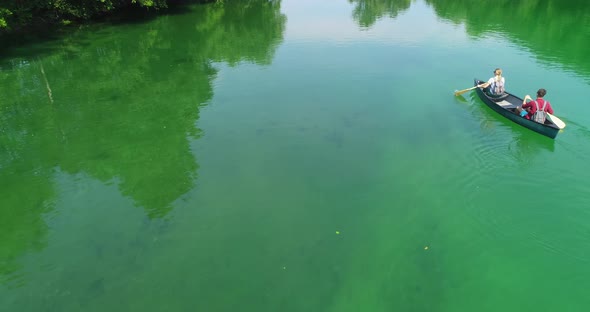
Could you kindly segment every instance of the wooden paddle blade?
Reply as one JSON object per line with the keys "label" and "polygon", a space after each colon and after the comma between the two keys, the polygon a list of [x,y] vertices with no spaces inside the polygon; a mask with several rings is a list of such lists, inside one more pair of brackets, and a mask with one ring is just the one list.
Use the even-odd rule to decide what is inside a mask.
{"label": "wooden paddle blade", "polygon": [[560,129],[562,129],[566,127],[566,124],[560,119],[556,116],[553,115],[549,113],[547,113],[547,118],[552,122]]}
{"label": "wooden paddle blade", "polygon": [[471,90],[467,89],[465,90],[456,91],[455,90],[454,95],[457,96],[461,95]]}
{"label": "wooden paddle blade", "polygon": [[475,86],[467,89],[456,91],[454,93],[455,96],[457,96],[465,93],[476,88]]}

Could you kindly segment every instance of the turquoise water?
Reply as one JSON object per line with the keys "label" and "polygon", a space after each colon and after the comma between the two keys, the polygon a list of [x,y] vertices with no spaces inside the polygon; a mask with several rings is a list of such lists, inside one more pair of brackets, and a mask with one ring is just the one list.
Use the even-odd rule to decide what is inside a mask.
{"label": "turquoise water", "polygon": [[[590,63],[584,50],[590,36],[588,6],[582,2],[532,1],[469,5],[470,1],[338,1],[282,0],[190,6],[171,15],[128,23],[86,26],[49,39],[1,49],[0,76],[0,311],[584,311],[590,304],[590,218],[589,201],[590,109],[584,100],[590,96]],[[452,91],[471,87],[474,78],[487,79],[495,67],[503,67],[509,91],[524,96],[544,87],[557,115],[568,124],[554,141],[510,122],[486,107],[473,92],[455,98]]]}

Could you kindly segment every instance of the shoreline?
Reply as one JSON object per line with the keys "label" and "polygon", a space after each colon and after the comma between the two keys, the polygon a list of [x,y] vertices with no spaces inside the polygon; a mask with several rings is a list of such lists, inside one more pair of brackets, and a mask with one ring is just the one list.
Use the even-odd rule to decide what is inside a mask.
{"label": "shoreline", "polygon": [[[155,8],[151,7],[142,7],[131,5],[103,13],[86,19],[82,18],[67,18],[64,16],[51,19],[47,18],[47,14],[33,17],[29,23],[12,25],[7,28],[0,28],[0,46],[7,50],[18,46],[39,40],[49,40],[62,33],[77,28],[104,23],[119,24],[139,22],[143,22],[165,15],[181,14],[187,11],[187,5],[196,4],[205,4],[217,2],[214,0],[170,0],[166,7]],[[0,51],[1,55],[5,51]]]}

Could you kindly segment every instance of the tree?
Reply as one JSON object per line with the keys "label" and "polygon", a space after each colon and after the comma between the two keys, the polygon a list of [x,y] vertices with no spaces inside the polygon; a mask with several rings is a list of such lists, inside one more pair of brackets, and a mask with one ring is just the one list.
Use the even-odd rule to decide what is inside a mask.
{"label": "tree", "polygon": [[157,9],[166,8],[168,4],[166,0],[60,0],[56,1],[48,0],[22,0],[18,1],[8,0],[2,0],[0,3],[0,30],[4,30],[17,29],[26,26],[30,24],[41,23],[41,24],[72,20],[88,20],[123,8],[130,7],[146,8]]}

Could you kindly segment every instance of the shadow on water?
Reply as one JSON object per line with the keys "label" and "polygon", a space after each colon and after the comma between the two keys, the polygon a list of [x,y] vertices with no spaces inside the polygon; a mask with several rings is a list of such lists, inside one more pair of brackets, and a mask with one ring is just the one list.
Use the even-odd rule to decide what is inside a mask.
{"label": "shadow on water", "polygon": [[218,73],[212,62],[226,62],[232,64],[242,61],[264,64],[271,62],[275,49],[282,40],[286,18],[280,11],[280,1],[255,0],[242,3],[199,5],[189,14],[158,18],[124,28],[90,33],[84,29],[53,38],[51,43],[45,42],[22,45],[19,56],[2,58],[0,64],[10,64],[0,70],[0,214],[0,235],[3,239],[0,249],[0,277],[9,275],[17,269],[16,259],[25,252],[44,248],[47,229],[43,216],[56,208],[60,192],[57,180],[60,174],[86,177],[116,186],[122,195],[132,200],[135,205],[144,209],[147,218],[162,218],[172,210],[174,202],[194,187],[199,166],[190,147],[190,143],[204,134],[197,126],[201,110],[213,97],[212,83]]}

